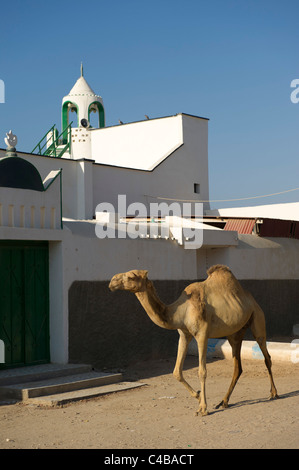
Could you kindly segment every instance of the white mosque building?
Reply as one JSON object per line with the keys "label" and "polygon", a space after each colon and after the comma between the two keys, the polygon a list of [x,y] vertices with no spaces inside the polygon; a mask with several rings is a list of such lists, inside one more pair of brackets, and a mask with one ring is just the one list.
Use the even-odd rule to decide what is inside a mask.
{"label": "white mosque building", "polygon": [[[60,130],[53,126],[28,154],[13,146],[12,133],[7,138],[8,149],[0,149],[0,289],[2,301],[0,308],[0,337],[5,343],[6,360],[3,368],[45,363],[86,362],[98,367],[111,367],[132,361],[175,353],[177,341],[176,332],[165,332],[150,324],[133,296],[111,295],[107,283],[114,274],[136,268],[147,269],[161,297],[167,302],[172,302],[189,282],[206,277],[206,269],[214,264],[227,264],[242,282],[254,292],[266,310],[271,335],[288,335],[294,324],[299,322],[296,308],[299,289],[299,230],[298,219],[289,217],[284,222],[257,209],[243,214],[211,212],[209,202],[208,148],[208,119],[183,113],[106,127],[104,101],[87,83],[81,65],[81,74],[69,93],[63,97],[61,108],[62,126]],[[183,204],[202,205],[201,217],[182,218],[183,212],[172,217],[169,208],[174,201],[182,208]],[[136,203],[142,204],[146,211],[138,223],[147,230],[137,237],[135,228],[130,225]],[[158,217],[151,217],[151,203],[159,204]],[[286,296],[287,311],[280,310],[280,300]],[[168,236],[161,236],[161,226],[168,227]],[[200,235],[196,243],[190,243],[190,233],[195,237]],[[111,207],[104,218],[102,207]],[[116,229],[109,233],[109,222]]]}
{"label": "white mosque building", "polygon": [[[205,200],[205,207],[208,207],[209,192],[208,183],[208,119],[181,113],[177,115],[105,127],[105,111],[102,98],[93,91],[83,75],[83,68],[81,65],[81,75],[71,90],[62,100],[62,128],[60,132],[53,126],[38,143],[32,152],[47,157],[58,157],[65,162],[66,168],[77,168],[64,177],[64,216],[76,219],[91,219],[97,204],[105,200],[117,206],[117,194],[126,194],[128,204],[137,201],[147,205],[158,197],[164,197],[176,200]],[[49,166],[45,157],[43,166],[37,166],[42,175],[53,165],[53,160],[48,160]],[[95,112],[98,126],[90,127],[91,116]],[[77,197],[73,196],[77,187]]]}

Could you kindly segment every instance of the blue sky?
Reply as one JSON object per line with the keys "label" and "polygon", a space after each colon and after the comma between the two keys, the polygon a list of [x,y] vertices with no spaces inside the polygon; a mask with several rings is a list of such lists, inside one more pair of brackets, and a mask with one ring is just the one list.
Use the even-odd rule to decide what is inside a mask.
{"label": "blue sky", "polygon": [[[153,0],[149,1],[121,0],[58,1],[22,0],[0,0],[1,12],[0,56],[0,78],[5,84],[5,103],[0,103],[0,147],[4,148],[5,133],[11,129],[18,135],[18,150],[31,151],[37,142],[54,123],[61,127],[61,100],[70,90],[80,74],[80,62],[84,63],[84,75],[90,85],[104,100],[107,125],[140,120],[147,114],[152,118],[183,112],[209,118],[209,176],[211,200],[237,199],[273,193],[299,187],[299,105],[291,102],[291,81],[299,77],[299,0]],[[241,201],[211,203],[212,207],[221,207],[299,201],[299,190],[279,196]]]}

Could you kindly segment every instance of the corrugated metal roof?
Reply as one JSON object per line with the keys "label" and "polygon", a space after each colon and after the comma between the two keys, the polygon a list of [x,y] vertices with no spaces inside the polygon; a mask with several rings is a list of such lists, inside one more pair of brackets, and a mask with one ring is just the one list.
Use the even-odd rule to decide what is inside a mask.
{"label": "corrugated metal roof", "polygon": [[255,224],[255,219],[229,219],[226,223],[224,230],[229,231],[236,231],[240,234],[252,234],[253,229]]}
{"label": "corrugated metal roof", "polygon": [[226,231],[236,231],[240,234],[254,234],[261,237],[277,237],[299,239],[299,221],[267,218],[248,218],[242,217],[236,218],[214,217],[216,218],[210,217],[203,221],[209,225],[210,225],[219,227]]}
{"label": "corrugated metal roof", "polygon": [[225,225],[224,230],[229,231],[236,231],[240,234],[252,234],[256,222],[258,222],[257,235],[264,237],[275,237],[292,238],[299,239],[299,222],[295,221],[274,219],[268,219],[264,218],[257,221],[256,219],[240,218],[232,218],[227,220]]}

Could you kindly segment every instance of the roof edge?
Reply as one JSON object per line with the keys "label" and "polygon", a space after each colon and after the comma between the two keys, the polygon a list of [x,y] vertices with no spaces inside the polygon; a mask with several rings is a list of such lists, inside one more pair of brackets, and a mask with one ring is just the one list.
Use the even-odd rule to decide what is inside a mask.
{"label": "roof edge", "polygon": [[211,119],[207,118],[198,116],[186,113],[175,113],[177,114],[173,115],[162,116],[154,118],[150,118],[149,120],[145,119],[139,120],[137,121],[125,122],[122,124],[118,124],[107,126],[104,127],[99,129],[98,128],[88,129],[91,131],[101,130],[109,128],[123,126],[133,124],[150,121],[162,119],[165,119],[180,116],[186,116],[198,119],[206,120],[208,121]]}

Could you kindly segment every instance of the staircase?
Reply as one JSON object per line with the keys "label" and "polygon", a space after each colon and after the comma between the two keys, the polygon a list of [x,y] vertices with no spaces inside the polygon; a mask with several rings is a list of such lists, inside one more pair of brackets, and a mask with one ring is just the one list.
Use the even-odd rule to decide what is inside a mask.
{"label": "staircase", "polygon": [[22,401],[26,403],[32,403],[37,405],[50,406],[62,405],[69,402],[96,397],[105,394],[138,387],[145,385],[137,382],[122,382],[122,373],[108,373],[94,371],[90,365],[72,364],[63,365],[48,364],[42,365],[12,369],[5,371],[0,371],[0,401]]}
{"label": "staircase", "polygon": [[32,154],[37,153],[40,155],[49,156],[60,158],[67,152],[67,153],[71,154],[71,129],[72,121],[59,135],[55,124],[52,126],[34,148],[31,152]]}

